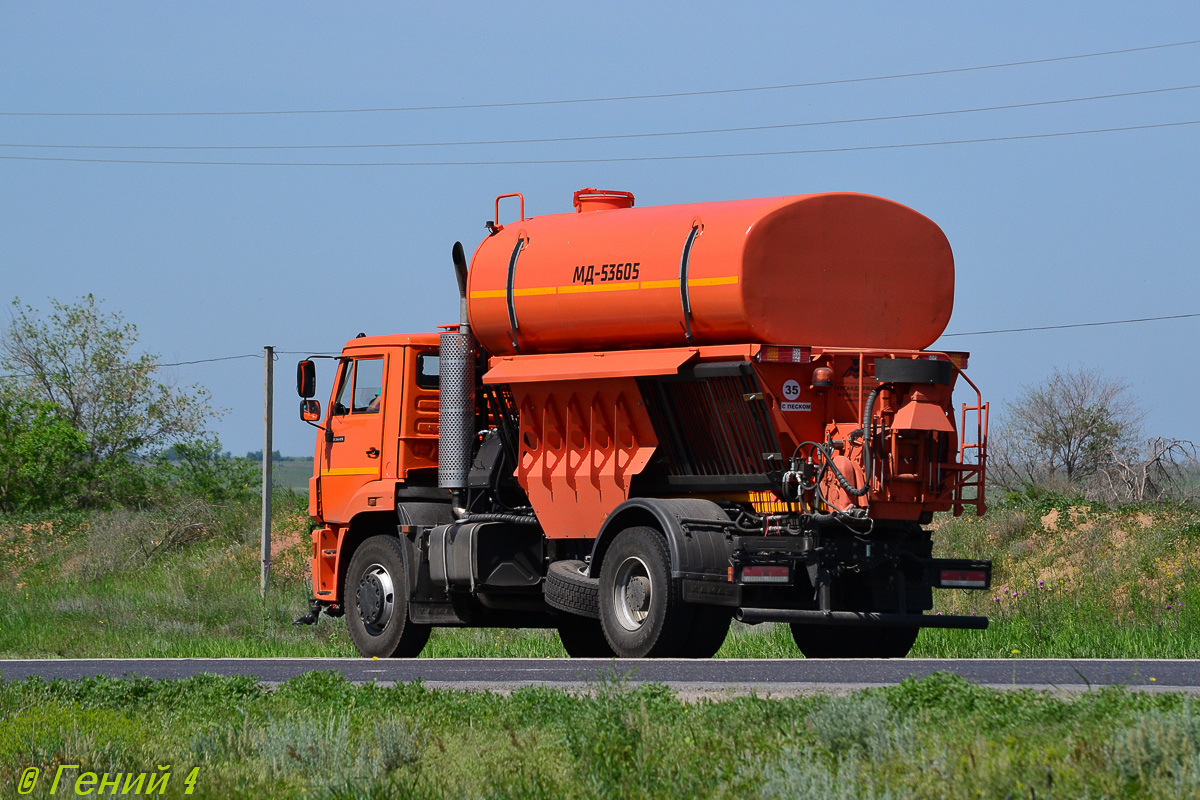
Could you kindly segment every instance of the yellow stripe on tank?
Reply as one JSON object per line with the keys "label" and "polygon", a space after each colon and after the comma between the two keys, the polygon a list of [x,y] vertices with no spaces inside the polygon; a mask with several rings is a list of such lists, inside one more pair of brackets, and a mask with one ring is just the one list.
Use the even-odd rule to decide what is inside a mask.
{"label": "yellow stripe on tank", "polygon": [[[515,297],[567,294],[662,289],[679,289],[679,279],[671,280],[645,281],[637,282],[633,281],[602,284],[533,287],[514,289],[513,293]],[[692,278],[688,280],[689,289],[698,287],[734,285],[739,283],[739,276],[727,276],[710,278]],[[470,292],[470,299],[506,299],[508,294],[506,289],[498,290],[478,290]]]}

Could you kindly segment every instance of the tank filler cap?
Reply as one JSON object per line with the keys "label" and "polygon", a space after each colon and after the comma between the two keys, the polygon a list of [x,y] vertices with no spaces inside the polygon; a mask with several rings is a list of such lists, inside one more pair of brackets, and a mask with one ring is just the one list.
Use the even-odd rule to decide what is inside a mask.
{"label": "tank filler cap", "polygon": [[581,213],[586,212],[630,208],[634,206],[634,196],[631,192],[612,190],[600,190],[593,188],[584,188],[573,193],[573,204],[576,210]]}

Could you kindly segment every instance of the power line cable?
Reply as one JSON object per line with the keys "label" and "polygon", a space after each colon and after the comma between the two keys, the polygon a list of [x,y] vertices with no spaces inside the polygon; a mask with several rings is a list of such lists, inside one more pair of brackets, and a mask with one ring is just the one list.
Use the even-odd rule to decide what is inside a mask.
{"label": "power line cable", "polygon": [[943,334],[940,338],[1011,333],[1091,327],[1127,324],[1200,317],[1200,313],[1183,314],[1152,317],[1070,324],[1003,329]]}
{"label": "power line cable", "polygon": [[[127,364],[111,368],[126,371],[134,371],[145,370],[150,373],[162,368],[227,361],[250,358],[263,358],[263,354],[244,354],[238,355],[174,362],[143,364],[139,363]],[[40,376],[36,373],[6,373],[0,377],[7,378],[36,378]],[[57,370],[46,370],[46,373],[51,373]]]}
{"label": "power line cable", "polygon": [[1031,134],[875,145],[767,151],[631,157],[536,159],[488,160],[468,161],[350,162],[214,161],[193,160],[129,159],[0,155],[0,160],[42,162],[198,166],[311,167],[426,167],[543,165],[651,162],[843,153],[1045,139],[1096,134],[1170,128],[1200,124],[1200,119],[1162,123]]}
{"label": "power line cable", "polygon": [[231,356],[167,363],[157,364],[155,368],[170,367],[188,365],[227,361],[250,358],[255,358],[259,359],[263,358],[263,354],[245,354]]}
{"label": "power line cable", "polygon": [[3,111],[0,116],[17,117],[170,117],[247,116],[386,113],[526,107],[598,103],[639,100],[651,100],[771,91],[853,84],[973,72],[1094,58],[1182,47],[1200,44],[1198,39],[1137,47],[1052,57],[943,69],[773,85],[647,94],[461,104],[357,108],[224,111],[85,112]]}
{"label": "power line cable", "polygon": [[[1014,333],[1131,324],[1200,317],[1200,312],[1193,313],[1115,320],[1057,325],[1023,327],[1010,329],[999,329],[967,332],[943,333],[940,338]],[[151,365],[151,369],[228,361],[251,358],[261,359],[264,355],[257,353],[236,355],[157,364]],[[295,355],[340,355],[326,351],[301,350],[297,351],[275,350],[276,355],[284,354]],[[8,373],[0,377],[6,378],[23,377],[36,377],[31,373]],[[142,365],[127,365],[125,369],[140,369]]]}
{"label": "power line cable", "polygon": [[224,151],[382,149],[397,148],[448,147],[562,143],[672,137],[776,130],[925,118],[1059,105],[1159,94],[1200,89],[1200,83],[1190,85],[1060,99],[926,112],[792,123],[674,131],[578,136],[441,142],[421,142],[358,144],[276,145],[107,145],[0,143],[5,148],[76,150]]}

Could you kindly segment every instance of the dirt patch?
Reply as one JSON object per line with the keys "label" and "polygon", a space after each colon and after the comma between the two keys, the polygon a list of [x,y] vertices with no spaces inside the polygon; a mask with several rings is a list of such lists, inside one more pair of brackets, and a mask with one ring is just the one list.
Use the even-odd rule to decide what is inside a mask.
{"label": "dirt patch", "polygon": [[1060,559],[1050,566],[1039,571],[1038,576],[1039,581],[1043,581],[1048,585],[1054,586],[1066,582],[1073,582],[1077,575],[1077,569],[1075,565],[1064,559]]}
{"label": "dirt patch", "polygon": [[307,517],[298,516],[276,522],[272,532],[272,571],[284,579],[302,581],[307,580],[309,575],[312,540]]}
{"label": "dirt patch", "polygon": [[1057,532],[1060,515],[1059,509],[1053,507],[1048,513],[1040,518],[1041,526],[1048,532]]}
{"label": "dirt patch", "polygon": [[1110,537],[1111,546],[1116,550],[1122,550],[1129,544],[1129,537],[1126,531],[1120,527],[1116,527],[1111,530]]}
{"label": "dirt patch", "polygon": [[86,560],[84,553],[78,552],[69,557],[63,564],[62,569],[65,575],[73,575],[79,572]]}

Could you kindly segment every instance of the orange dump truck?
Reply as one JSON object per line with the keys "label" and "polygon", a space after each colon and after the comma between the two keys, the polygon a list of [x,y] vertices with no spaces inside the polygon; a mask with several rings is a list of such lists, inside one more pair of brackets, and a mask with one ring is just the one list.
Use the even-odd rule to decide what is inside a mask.
{"label": "orange dump truck", "polygon": [[[319,429],[309,499],[313,519],[313,608],[299,623],[344,614],[355,647],[366,656],[416,656],[435,626],[555,627],[572,657],[711,657],[722,645],[732,620],[789,622],[798,647],[808,657],[901,657],[909,651],[921,627],[984,628],[987,618],[929,614],[935,589],[988,589],[990,561],[933,558],[929,524],[935,512],[984,512],[987,406],[965,372],[967,353],[927,351],[951,318],[954,283],[953,253],[939,226],[909,208],[878,197],[844,192],[635,209],[632,194],[587,189],[574,193],[575,212],[525,218],[502,225],[492,220],[468,267],[461,244],[452,251],[461,297],[460,320],[439,333],[359,337],[345,344],[327,409],[316,402],[313,361],[297,368],[302,418]],[[970,401],[956,409],[952,395],[957,385]]]}

